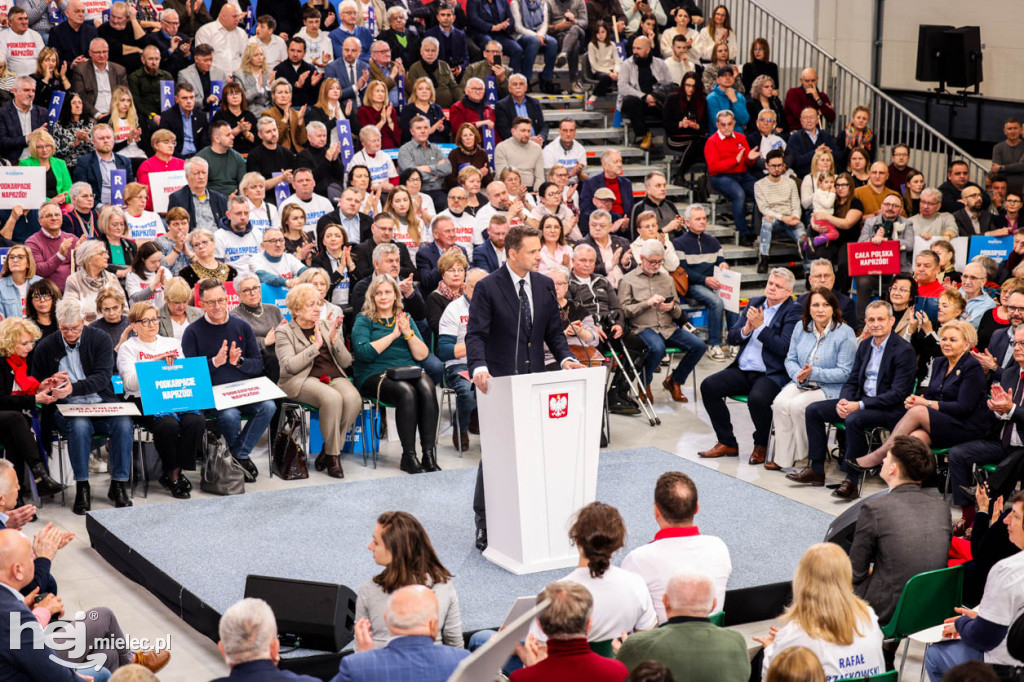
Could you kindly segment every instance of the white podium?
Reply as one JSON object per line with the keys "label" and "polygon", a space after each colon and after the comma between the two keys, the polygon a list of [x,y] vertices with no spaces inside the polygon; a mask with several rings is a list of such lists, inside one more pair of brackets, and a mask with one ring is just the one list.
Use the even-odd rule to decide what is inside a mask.
{"label": "white podium", "polygon": [[567,536],[573,513],[595,499],[606,368],[598,367],[490,378],[487,393],[477,392],[487,517],[488,547],[482,556],[517,575],[577,566],[579,554]]}

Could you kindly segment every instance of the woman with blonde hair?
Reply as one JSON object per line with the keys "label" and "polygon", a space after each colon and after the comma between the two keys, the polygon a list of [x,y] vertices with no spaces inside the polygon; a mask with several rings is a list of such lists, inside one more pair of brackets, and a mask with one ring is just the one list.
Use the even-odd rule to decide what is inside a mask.
{"label": "woman with blonde hair", "polygon": [[43,278],[36,275],[36,264],[31,251],[25,245],[17,244],[10,247],[0,273],[0,312],[3,318],[24,316],[30,286]]}
{"label": "woman with blonde hair", "polygon": [[299,283],[288,292],[286,302],[292,317],[290,322],[276,329],[275,351],[280,365],[280,386],[290,398],[316,407],[320,415],[324,445],[314,464],[317,471],[326,471],[333,478],[344,478],[340,457],[346,433],[359,415],[362,407],[362,398],[343,369],[352,365],[352,357],[346,346],[342,332],[343,316],[339,314],[327,321],[321,314],[323,295],[313,283]]}
{"label": "woman with blonde hair", "polygon": [[155,212],[146,210],[145,206],[149,203],[149,190],[147,186],[138,182],[131,182],[126,185],[123,196],[124,204],[124,213],[128,228],[128,232],[137,243],[143,243],[156,239],[166,233],[167,229],[163,219]]}
{"label": "woman with blonde hair", "polygon": [[344,316],[343,308],[325,299],[331,290],[331,276],[325,269],[318,267],[307,267],[295,279],[296,284],[312,284],[320,295],[320,317],[322,321],[330,322],[335,318]]}
{"label": "woman with blonde hair", "polygon": [[36,71],[32,76],[36,84],[36,90],[34,104],[41,107],[48,108],[54,92],[58,91],[67,93],[71,91],[71,84],[68,74],[69,64],[60,65],[58,53],[53,47],[43,47],[37,57],[37,64]]}
{"label": "woman with blonde hair", "polygon": [[341,103],[343,89],[339,81],[334,78],[326,77],[321,81],[318,99],[315,105],[307,110],[305,118],[306,123],[319,122],[324,124],[328,132],[328,147],[337,142],[337,121],[348,119],[352,112],[352,99],[348,99],[343,107]]}
{"label": "woman with blonde hair", "polygon": [[781,618],[784,625],[780,628],[771,626],[768,636],[753,638],[765,646],[762,674],[766,676],[776,655],[791,647],[798,646],[807,648],[816,656],[829,680],[844,677],[862,678],[885,672],[885,662],[882,650],[883,636],[874,612],[868,604],[854,594],[852,583],[852,568],[849,557],[839,545],[825,542],[812,545],[803,555],[795,572],[793,582],[793,601]]}
{"label": "woman with blonde hair", "polygon": [[99,231],[97,239],[106,246],[109,256],[109,263],[107,269],[120,279],[124,279],[130,271],[130,266],[134,259],[138,249],[136,242],[127,237],[128,222],[122,207],[108,205],[101,210],[98,223]]}
{"label": "woman with blonde hair", "polygon": [[[402,298],[397,281],[388,275],[376,275],[370,280],[362,310],[356,318],[351,335],[354,358],[354,383],[364,396],[396,405],[397,427],[402,449],[400,469],[409,474],[441,470],[437,464],[435,448],[438,414],[438,406],[433,382],[425,371],[419,371],[418,378],[394,379],[388,377],[387,369],[401,367],[411,374],[417,374],[413,368],[428,358],[429,350],[420,335],[418,327],[403,309]],[[417,459],[415,446],[417,428],[422,450],[422,463]]]}
{"label": "woman with blonde hair", "polygon": [[203,228],[198,228],[189,233],[187,240],[193,251],[193,257],[189,266],[180,271],[179,275],[190,287],[194,287],[203,278],[214,278],[223,282],[232,281],[238,276],[238,271],[231,265],[218,261],[214,255],[215,250],[214,236],[210,231]]}
{"label": "woman with blonde hair", "polygon": [[55,149],[54,138],[42,127],[31,132],[26,138],[29,156],[20,160],[18,166],[31,167],[41,167],[45,169],[45,195],[47,201],[54,201],[60,204],[69,204],[68,192],[72,184],[71,177],[66,164],[62,159],[53,156]]}
{"label": "woman with blonde hair", "polygon": [[401,127],[403,144],[411,139],[410,131],[412,118],[418,115],[425,117],[429,122],[431,126],[429,130],[429,141],[435,143],[444,143],[451,142],[449,121],[445,116],[442,106],[437,103],[436,91],[433,83],[429,77],[422,76],[412,81],[407,74],[407,83],[412,83],[409,93],[409,100],[399,117]]}
{"label": "woman with blonde hair", "polygon": [[825,674],[821,664],[816,655],[810,649],[800,646],[794,646],[779,652],[774,658],[764,678],[764,682],[826,682]]}
{"label": "woman with blonde hair", "polygon": [[415,254],[419,247],[422,240],[421,228],[422,226],[412,199],[412,195],[406,187],[399,185],[389,195],[383,211],[392,214],[396,219],[396,226],[393,240],[407,245],[411,257],[415,258]]}
{"label": "woman with blonde hair", "polygon": [[241,86],[243,91],[248,110],[254,115],[258,115],[271,106],[270,86],[272,81],[263,48],[256,42],[251,42],[246,45],[239,68],[233,75],[233,80]]}
{"label": "woman with blonde hair", "polygon": [[360,127],[371,125],[375,126],[380,130],[382,149],[398,149],[402,143],[402,135],[397,112],[394,106],[389,102],[387,86],[381,81],[371,80],[367,86],[363,97],[362,104],[356,112],[356,116]]}
{"label": "woman with blonde hair", "polygon": [[173,277],[164,285],[164,304],[159,309],[159,334],[164,337],[173,337],[180,341],[187,326],[204,315],[203,310],[191,304],[195,301],[193,290],[182,277]]}
{"label": "woman with blonde hair", "polygon": [[8,62],[3,53],[0,53],[0,104],[5,104],[13,100],[13,93],[16,76],[9,68]]}
{"label": "woman with blonde hair", "polygon": [[818,180],[823,177],[836,175],[836,168],[834,156],[828,148],[820,148],[815,151],[810,164],[811,172],[801,180],[801,204],[805,210],[811,208],[814,193],[818,187]]}
{"label": "woman with blonde hair", "polygon": [[480,191],[483,185],[483,172],[474,166],[470,166],[463,167],[458,173],[458,183],[462,188],[466,190],[467,196],[466,212],[475,217],[477,211],[488,204],[486,196]]}
{"label": "woman with blonde hair", "polygon": [[116,153],[132,160],[133,170],[137,170],[141,164],[148,156],[139,144],[144,137],[143,125],[147,127],[146,122],[139,117],[130,91],[127,87],[119,86],[114,89],[111,98],[111,107],[108,117],[98,117],[97,122],[107,123],[113,131],[115,140],[114,149]]}
{"label": "woman with blonde hair", "polygon": [[86,240],[78,244],[73,253],[76,269],[68,278],[65,285],[64,294],[66,298],[78,298],[86,321],[90,322],[96,319],[96,305],[97,295],[104,289],[120,289],[118,278],[107,270],[109,262],[109,253],[100,240]]}

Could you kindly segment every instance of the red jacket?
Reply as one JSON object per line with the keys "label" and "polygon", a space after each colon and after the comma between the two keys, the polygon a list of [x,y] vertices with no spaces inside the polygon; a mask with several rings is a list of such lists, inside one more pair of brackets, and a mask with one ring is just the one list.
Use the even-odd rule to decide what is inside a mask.
{"label": "red jacket", "polygon": [[547,640],[548,654],[546,659],[532,666],[515,671],[510,677],[510,682],[622,682],[628,676],[628,670],[624,664],[619,661],[603,657],[591,651],[588,642],[583,638],[567,640]]}
{"label": "red jacket", "polygon": [[[459,142],[457,138],[458,130],[463,123],[475,123],[481,120],[477,112],[468,107],[467,108],[461,100],[452,105],[449,109],[449,122],[452,134],[452,139],[458,146]],[[493,107],[489,106],[484,106],[484,119],[494,122],[496,119]],[[497,145],[501,140],[497,133],[497,129],[495,127],[495,145]]]}
{"label": "red jacket", "polygon": [[[735,131],[731,137],[722,139],[720,132],[715,132],[708,139],[705,145],[704,155],[711,176],[726,174],[745,173],[752,163],[748,157],[750,147],[744,135]],[[743,154],[741,160],[737,163],[737,154],[742,148]]]}

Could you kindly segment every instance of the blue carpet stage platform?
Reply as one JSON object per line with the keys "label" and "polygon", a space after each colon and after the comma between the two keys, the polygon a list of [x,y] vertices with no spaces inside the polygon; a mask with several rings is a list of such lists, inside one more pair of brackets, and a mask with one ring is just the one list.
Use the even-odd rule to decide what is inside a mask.
{"label": "blue carpet stage platform", "polygon": [[[116,569],[148,589],[197,630],[216,640],[219,615],[243,595],[246,576],[252,574],[343,584],[357,591],[361,582],[380,571],[367,548],[377,514],[387,510],[407,510],[424,524],[443,563],[452,571],[460,600],[464,631],[499,626],[516,596],[531,595],[569,571],[561,570],[518,577],[486,561],[475,548],[472,503],[476,467],[444,472],[328,485],[295,484],[293,489],[90,512],[86,525],[92,546]],[[777,616],[789,597],[789,582],[800,555],[809,545],[822,540],[832,517],[818,510],[654,448],[601,453],[597,498],[620,509],[628,527],[627,550],[650,541],[658,529],[653,517],[653,485],[664,471],[682,470],[696,481],[701,501],[697,521],[702,533],[720,536],[730,548],[734,569],[726,602],[726,620],[734,624]]]}

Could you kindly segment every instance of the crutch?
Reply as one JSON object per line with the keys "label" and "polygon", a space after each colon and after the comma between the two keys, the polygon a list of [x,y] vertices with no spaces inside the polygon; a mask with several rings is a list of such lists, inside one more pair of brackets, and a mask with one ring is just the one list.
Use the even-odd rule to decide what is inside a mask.
{"label": "crutch", "polygon": [[[642,375],[638,372],[626,346],[620,339],[614,339],[609,334],[608,343],[608,348],[614,360],[622,372],[629,390],[630,396],[637,401],[652,427],[661,424],[661,420],[657,415],[644,389],[645,385],[642,379]],[[618,353],[614,347],[614,341],[619,341],[620,347]],[[625,357],[625,363],[621,359]]]}

